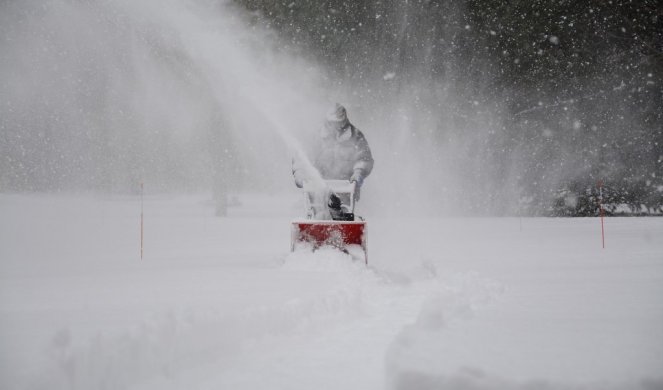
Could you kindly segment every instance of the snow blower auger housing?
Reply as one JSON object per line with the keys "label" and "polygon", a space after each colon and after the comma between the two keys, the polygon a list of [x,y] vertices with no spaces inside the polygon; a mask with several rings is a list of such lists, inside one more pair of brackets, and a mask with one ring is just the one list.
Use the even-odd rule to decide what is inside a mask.
{"label": "snow blower auger housing", "polygon": [[303,188],[306,214],[306,219],[292,221],[291,252],[301,245],[308,245],[314,250],[324,246],[334,247],[355,257],[356,249],[361,250],[364,263],[368,263],[367,246],[367,236],[366,221],[354,214],[355,202],[356,183],[343,180],[325,180],[326,188],[317,188],[309,183],[305,183]]}

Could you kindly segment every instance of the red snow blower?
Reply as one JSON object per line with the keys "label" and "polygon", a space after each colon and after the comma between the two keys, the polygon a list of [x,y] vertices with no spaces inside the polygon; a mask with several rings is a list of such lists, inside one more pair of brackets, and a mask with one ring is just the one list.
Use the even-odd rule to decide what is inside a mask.
{"label": "red snow blower", "polygon": [[[338,249],[355,257],[362,257],[367,265],[367,238],[366,221],[354,214],[355,202],[356,183],[343,180],[326,180],[324,188],[317,188],[309,182],[304,183],[304,194],[306,214],[306,219],[292,221],[291,252],[301,246],[309,247],[314,251],[323,246],[330,246]],[[359,250],[360,256],[355,255]]]}

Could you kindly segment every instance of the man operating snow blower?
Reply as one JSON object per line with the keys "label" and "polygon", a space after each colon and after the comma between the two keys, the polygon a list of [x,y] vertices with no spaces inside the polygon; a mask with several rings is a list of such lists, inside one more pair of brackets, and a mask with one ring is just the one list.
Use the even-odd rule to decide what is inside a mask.
{"label": "man operating snow blower", "polygon": [[[367,141],[362,132],[349,122],[345,107],[337,103],[326,115],[324,126],[310,156],[311,163],[294,158],[292,170],[296,186],[303,189],[305,193],[307,221],[293,221],[292,251],[299,242],[311,243],[314,249],[322,245],[330,245],[347,252],[350,245],[361,245],[367,262],[366,247],[365,221],[354,215],[355,202],[359,200],[360,190],[366,177],[371,173],[374,163],[371,151]],[[312,175],[310,164],[317,172]]]}
{"label": "man operating snow blower", "polygon": [[[367,141],[362,132],[349,121],[345,107],[337,103],[326,115],[324,126],[320,133],[320,137],[311,157],[314,166],[324,180],[344,180],[356,183],[355,201],[359,199],[360,189],[365,178],[371,173],[374,163],[373,157]],[[293,161],[293,173],[297,187],[302,188],[305,181],[310,179],[298,160]]]}

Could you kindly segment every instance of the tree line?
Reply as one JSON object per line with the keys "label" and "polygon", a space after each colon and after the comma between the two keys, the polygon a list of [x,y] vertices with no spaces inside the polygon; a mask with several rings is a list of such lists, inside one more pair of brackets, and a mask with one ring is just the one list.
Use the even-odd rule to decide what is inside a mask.
{"label": "tree line", "polygon": [[[626,1],[556,0],[513,1],[483,0],[409,0],[351,1],[333,0],[234,0],[234,4],[250,14],[253,22],[276,32],[283,48],[321,63],[335,83],[352,86],[361,101],[397,105],[392,96],[412,95],[419,112],[428,112],[429,120],[412,131],[429,135],[439,146],[457,139],[477,156],[476,169],[466,166],[468,179],[462,184],[473,189],[479,181],[490,183],[490,196],[472,200],[497,214],[519,212],[538,215],[591,215],[595,208],[581,206],[596,189],[596,182],[603,179],[615,204],[623,201],[635,212],[661,213],[663,198],[663,9],[656,0]],[[509,208],[501,207],[515,190],[517,200]],[[506,179],[510,184],[510,193],[500,193]],[[573,207],[560,205],[574,197]]]}

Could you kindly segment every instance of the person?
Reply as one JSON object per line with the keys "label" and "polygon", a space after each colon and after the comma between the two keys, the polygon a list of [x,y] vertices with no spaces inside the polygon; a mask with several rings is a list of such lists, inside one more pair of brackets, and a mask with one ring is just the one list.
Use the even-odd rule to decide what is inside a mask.
{"label": "person", "polygon": [[[370,174],[374,166],[374,162],[370,148],[364,134],[349,121],[345,107],[337,103],[326,114],[324,125],[312,154],[312,163],[324,180],[348,180],[356,183],[355,201],[359,199],[360,190],[365,180]],[[306,177],[305,170],[293,159],[293,174],[296,186],[301,188]]]}

